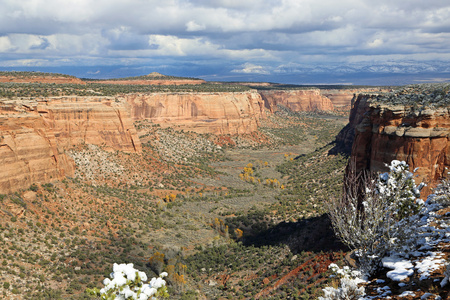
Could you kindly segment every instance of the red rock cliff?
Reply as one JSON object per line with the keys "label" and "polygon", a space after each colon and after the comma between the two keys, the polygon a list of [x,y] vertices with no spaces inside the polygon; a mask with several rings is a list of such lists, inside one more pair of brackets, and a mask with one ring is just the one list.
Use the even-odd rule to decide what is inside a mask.
{"label": "red rock cliff", "polygon": [[264,118],[264,104],[259,94],[255,92],[222,92],[218,93],[163,93],[141,94],[133,94],[125,95],[125,99],[129,103],[131,115],[134,120],[141,120],[146,119],[151,121],[164,127],[173,126],[178,129],[189,130],[201,133],[228,134],[239,134],[252,132],[257,130],[260,118]]}
{"label": "red rock cliff", "polygon": [[287,107],[293,111],[305,111],[309,112],[316,111],[333,111],[334,107],[331,101],[326,97],[321,94],[320,90],[313,89],[315,90],[279,90],[259,91],[264,102],[265,107],[269,109],[272,113],[277,110],[277,105],[279,104]]}
{"label": "red rock cliff", "polygon": [[63,97],[46,101],[16,100],[6,101],[0,104],[0,193],[7,193],[27,188],[33,183],[43,183],[73,175],[75,166],[72,160],[65,153],[72,147],[83,143],[102,146],[107,149],[131,152],[141,152],[141,146],[126,106],[104,98],[79,98]]}
{"label": "red rock cliff", "polygon": [[57,179],[61,179],[68,175],[73,175],[74,169],[74,164],[65,154],[63,148],[59,147],[58,143],[53,131],[49,128],[43,118],[36,114],[17,114],[15,115],[0,115],[0,193],[6,193],[15,191],[22,188],[27,188],[33,183],[45,183]]}
{"label": "red rock cliff", "polygon": [[122,102],[106,97],[58,97],[46,102],[40,102],[35,108],[36,112],[40,114],[51,130],[55,132],[59,144],[67,149],[71,147],[82,143],[103,146],[108,150],[119,150],[127,152],[141,152],[141,145],[128,110],[128,106]]}
{"label": "red rock cliff", "polygon": [[423,181],[429,185],[423,192],[422,196],[427,195],[440,179],[447,176],[448,169],[450,165],[450,149],[449,145],[450,129],[450,110],[448,106],[431,108],[423,107],[419,109],[409,105],[393,104],[385,104],[374,101],[372,96],[359,96],[352,110],[351,121],[349,130],[353,129],[355,134],[350,158],[355,164],[357,170],[367,169],[373,171],[387,171],[385,165],[394,159],[406,161],[412,169],[418,168],[418,182]]}

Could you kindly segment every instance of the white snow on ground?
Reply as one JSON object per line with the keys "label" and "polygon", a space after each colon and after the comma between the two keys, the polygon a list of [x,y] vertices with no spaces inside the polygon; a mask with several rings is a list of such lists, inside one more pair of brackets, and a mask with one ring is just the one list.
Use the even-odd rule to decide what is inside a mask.
{"label": "white snow on ground", "polygon": [[410,261],[402,258],[397,257],[393,256],[395,257],[386,257],[382,259],[382,263],[384,267],[389,268],[394,270],[387,272],[387,277],[395,281],[401,281],[405,279],[414,274],[413,265]]}
{"label": "white snow on ground", "polygon": [[410,296],[415,297],[415,293],[411,291],[407,291],[403,292],[403,293],[399,295],[399,297],[403,297]]}
{"label": "white snow on ground", "polygon": [[438,269],[445,264],[446,260],[442,258],[441,257],[445,254],[441,252],[428,252],[426,257],[422,260],[417,262],[415,268],[418,272],[420,276],[420,280],[428,279],[431,274],[431,272]]}
{"label": "white snow on ground", "polygon": [[[417,221],[417,232],[410,238],[415,240],[415,247],[406,252],[398,253],[391,253],[391,256],[382,258],[382,266],[391,270],[387,272],[386,276],[394,281],[404,281],[398,284],[402,287],[409,285],[407,278],[412,276],[415,272],[421,280],[429,279],[433,272],[439,269],[447,264],[443,253],[438,250],[441,244],[450,242],[450,224],[448,216],[449,212],[443,217],[436,212],[443,207],[438,204],[433,202],[433,195],[431,195],[424,207]],[[387,298],[392,294],[388,286],[377,288],[377,296],[366,296],[360,299],[368,300],[372,299]],[[430,293],[426,293],[419,299],[441,299],[441,296]],[[405,297],[409,296],[416,297],[416,293],[411,291],[406,291],[398,296]],[[440,286],[446,285],[449,279],[445,277]],[[383,280],[377,279],[377,283],[382,283]]]}
{"label": "white snow on ground", "polygon": [[420,299],[423,300],[429,299],[429,298],[433,296],[435,300],[439,300],[442,298],[438,295],[435,295],[431,293],[426,293],[422,295]]}

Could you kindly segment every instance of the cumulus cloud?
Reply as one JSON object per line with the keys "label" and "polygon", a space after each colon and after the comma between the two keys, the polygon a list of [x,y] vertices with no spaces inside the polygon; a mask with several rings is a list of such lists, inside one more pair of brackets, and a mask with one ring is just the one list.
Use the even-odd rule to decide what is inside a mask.
{"label": "cumulus cloud", "polygon": [[234,69],[230,72],[235,73],[254,74],[262,74],[266,75],[271,73],[261,65],[256,65],[249,63],[245,63],[245,64],[241,66],[242,67],[238,69]]}
{"label": "cumulus cloud", "polygon": [[2,36],[1,38],[0,36],[0,52],[9,52],[13,50],[14,49],[11,43],[10,38],[6,36]]}
{"label": "cumulus cloud", "polygon": [[264,74],[303,70],[284,66],[319,64],[346,63],[357,60],[390,62],[393,57],[399,60],[419,61],[423,58],[449,63],[450,43],[450,3],[446,0],[412,1],[396,0],[344,0],[337,2],[333,0],[282,0],[245,0],[145,0],[2,0],[0,4],[0,65],[12,65],[17,58],[17,66],[34,59],[43,64],[100,62],[105,65],[112,65],[116,63],[139,64],[171,57],[171,64],[186,65],[193,61],[203,64],[213,61],[229,70],[231,65],[242,67],[234,69],[233,74]]}
{"label": "cumulus cloud", "polygon": [[205,29],[206,27],[204,25],[200,25],[198,24],[194,21],[189,21],[186,25],[186,30],[189,31],[200,31]]}

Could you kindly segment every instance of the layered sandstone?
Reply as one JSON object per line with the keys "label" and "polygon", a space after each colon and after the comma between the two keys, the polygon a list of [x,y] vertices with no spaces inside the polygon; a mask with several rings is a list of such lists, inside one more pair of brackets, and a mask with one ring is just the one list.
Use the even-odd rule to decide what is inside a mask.
{"label": "layered sandstone", "polygon": [[165,127],[171,126],[180,129],[192,131],[199,133],[228,134],[239,134],[252,132],[257,130],[259,124],[259,120],[264,117],[264,104],[260,96],[257,92],[220,92],[216,93],[167,93],[133,94],[125,95],[126,100],[130,106],[130,114],[134,120],[147,120]]}
{"label": "layered sandstone", "polygon": [[123,102],[109,97],[61,97],[57,98],[52,98],[51,101],[40,102],[35,106],[35,111],[40,114],[49,127],[55,134],[60,145],[67,149],[80,144],[92,144],[102,146],[107,150],[118,150],[128,152],[141,152],[141,145],[127,107]]}
{"label": "layered sandstone", "polygon": [[319,89],[315,89],[311,90],[277,90],[259,91],[264,102],[265,107],[274,113],[277,109],[277,105],[282,105],[296,112],[303,111],[307,112],[324,111],[333,111],[334,107],[330,99],[322,95]]}
{"label": "layered sandstone", "polygon": [[449,145],[450,129],[450,109],[448,105],[417,107],[417,102],[415,105],[384,102],[373,96],[359,96],[355,102],[350,118],[350,124],[346,129],[348,138],[354,133],[354,139],[351,149],[351,162],[355,164],[356,170],[386,171],[386,164],[395,159],[407,162],[412,170],[417,168],[418,181],[423,181],[429,185],[422,194],[427,195],[440,179],[447,177],[450,165],[450,149]]}
{"label": "layered sandstone", "polygon": [[345,110],[349,111],[351,110],[352,100],[356,95],[361,94],[378,94],[388,92],[391,90],[383,87],[375,87],[371,88],[365,87],[367,88],[359,88],[355,89],[351,88],[337,89],[322,89],[321,94],[329,99],[332,103],[335,109],[341,111]]}
{"label": "layered sandstone", "polygon": [[260,119],[264,117],[264,104],[258,92],[232,93],[175,93],[129,94],[113,97],[84,97],[70,96],[23,100],[0,100],[0,163],[2,167],[0,171],[0,193],[6,193],[29,187],[33,183],[42,183],[74,175],[74,162],[65,154],[68,150],[79,145],[90,144],[101,146],[104,150],[116,150],[139,153],[143,150],[132,121],[139,120],[146,120],[164,127],[174,127],[178,129],[191,130],[199,133],[232,134],[250,133],[257,130]]}
{"label": "layered sandstone", "polygon": [[54,133],[48,126],[42,117],[36,114],[17,114],[15,115],[0,115],[0,193],[6,193],[15,191],[22,188],[27,188],[33,183],[43,183],[73,175],[74,171],[74,164],[65,154],[63,148],[59,146]]}
{"label": "layered sandstone", "polygon": [[111,99],[89,97],[89,98],[62,97],[49,99],[43,101],[29,100],[3,101],[0,106],[0,166],[0,193],[6,193],[27,188],[33,183],[43,183],[73,175],[75,166],[73,162],[66,153],[72,147],[83,144],[92,144],[101,146],[105,149],[133,152],[141,152],[141,145],[126,106]]}

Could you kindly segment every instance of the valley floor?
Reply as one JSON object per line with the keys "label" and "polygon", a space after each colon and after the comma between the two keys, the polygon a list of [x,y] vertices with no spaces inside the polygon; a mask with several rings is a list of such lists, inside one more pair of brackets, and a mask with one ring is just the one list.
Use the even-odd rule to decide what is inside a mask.
{"label": "valley floor", "polygon": [[112,263],[132,263],[150,276],[168,269],[169,292],[174,299],[244,299],[273,297],[277,299],[317,298],[323,285],[330,281],[327,266],[331,261],[342,262],[345,248],[335,238],[321,204],[327,197],[338,196],[346,158],[339,155],[328,155],[332,145],[328,145],[343,125],[343,118],[292,114],[269,119],[257,135],[216,137],[166,129],[150,124],[137,124],[144,150],[142,155],[105,151],[99,147],[88,145],[73,150],[71,154],[78,167],[75,177],[47,184],[34,184],[30,189],[7,195],[1,195],[0,227],[2,264],[0,268],[0,293],[4,299],[80,299],[89,297],[84,293],[85,288],[98,286],[111,271]]}

